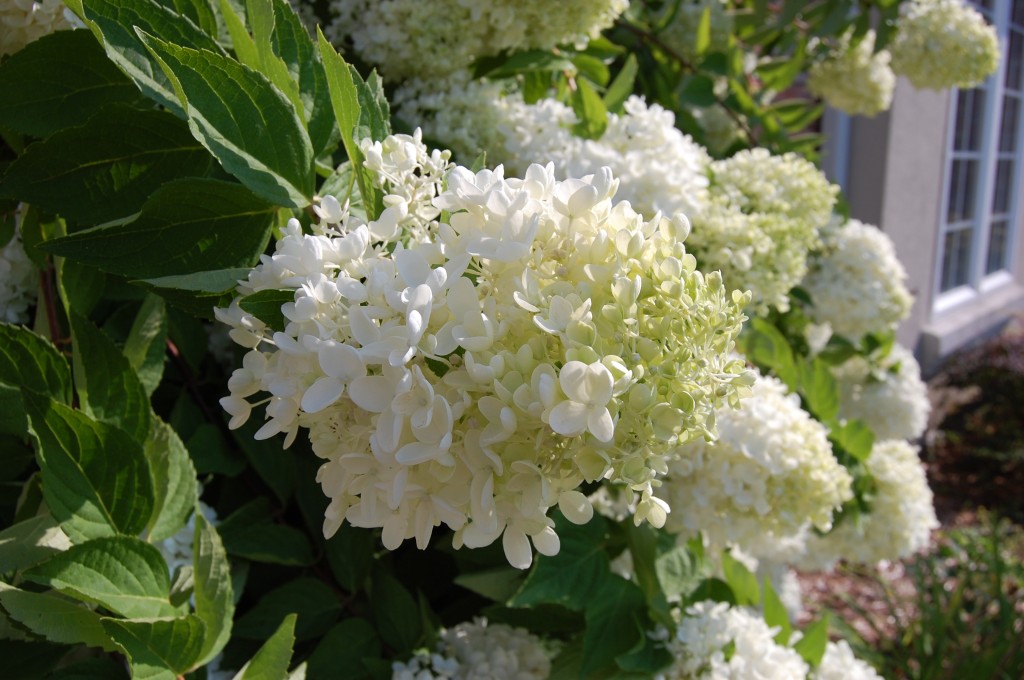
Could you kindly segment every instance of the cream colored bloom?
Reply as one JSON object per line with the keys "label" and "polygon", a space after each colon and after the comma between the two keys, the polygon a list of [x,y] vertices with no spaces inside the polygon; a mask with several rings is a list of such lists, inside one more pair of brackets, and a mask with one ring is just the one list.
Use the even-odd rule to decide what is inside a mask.
{"label": "cream colored bloom", "polygon": [[57,30],[70,29],[71,25],[65,16],[66,8],[60,0],[0,0],[0,57],[17,52],[29,43]]}
{"label": "cream colored bloom", "polygon": [[875,34],[873,30],[864,35],[856,46],[850,47],[852,28],[823,58],[812,65],[808,73],[807,85],[811,92],[824,99],[828,105],[851,115],[873,116],[882,111],[888,110],[891,104],[896,80],[895,75],[889,65],[891,56],[887,50],[875,51]]}

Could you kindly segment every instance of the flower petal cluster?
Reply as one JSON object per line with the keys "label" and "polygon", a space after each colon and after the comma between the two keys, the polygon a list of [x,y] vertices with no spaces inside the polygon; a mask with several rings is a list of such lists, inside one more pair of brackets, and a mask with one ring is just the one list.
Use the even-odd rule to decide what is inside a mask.
{"label": "flower petal cluster", "polygon": [[478,57],[497,54],[505,50],[548,49],[567,43],[583,44],[596,37],[628,8],[629,0],[567,0],[560,3],[555,12],[545,0],[493,0],[485,3],[463,0],[331,0],[330,8],[334,17],[324,33],[337,45],[349,41],[362,58],[379,69],[385,78],[396,81],[415,76],[438,77],[467,67]]}
{"label": "flower petal cluster", "polygon": [[928,545],[931,531],[938,526],[933,504],[933,496],[928,484],[924,468],[919,460],[917,448],[903,440],[894,439],[876,442],[866,462],[868,471],[874,479],[876,489],[868,499],[870,513],[860,516],[859,521],[841,521],[825,536],[809,535],[801,566],[812,568],[829,568],[840,559],[866,564],[903,558]]}
{"label": "flower petal cluster", "polygon": [[483,618],[440,631],[435,653],[420,650],[407,662],[393,663],[393,680],[543,680],[549,676],[551,668],[550,652],[537,637],[522,629],[500,624],[490,624]]}
{"label": "flower petal cluster", "polygon": [[832,331],[858,343],[865,334],[891,332],[909,314],[913,299],[906,286],[907,274],[896,254],[892,240],[878,228],[855,220],[850,220],[844,225],[822,231],[823,248],[812,257],[809,270],[801,285],[811,296],[814,305],[807,312],[815,323],[830,325]]}
{"label": "flower petal cluster", "polygon": [[20,207],[19,214],[15,216],[16,226],[13,236],[0,250],[0,321],[19,324],[28,322],[28,309],[35,301],[37,292],[38,270],[26,254],[18,226]]}
{"label": "flower petal cluster", "polygon": [[[717,273],[701,274],[683,244],[689,230],[685,217],[645,219],[626,202],[612,201],[618,184],[608,169],[580,179],[556,180],[552,166],[529,166],[523,179],[505,178],[502,169],[474,171],[447,163],[448,152],[429,152],[417,136],[395,135],[361,148],[385,195],[383,214],[368,223],[349,215],[329,196],[316,208],[322,220],[306,234],[296,220],[289,223],[272,256],[266,256],[239,287],[239,298],[216,315],[232,326],[231,338],[250,350],[228,384],[231,394],[221,401],[236,428],[249,417],[257,392],[270,393],[258,439],[284,432],[286,444],[305,426],[316,454],[325,460],[317,478],[330,500],[324,532],[329,537],[346,521],[358,527],[381,527],[384,546],[392,550],[409,537],[425,548],[436,525],[451,527],[456,547],[482,547],[500,538],[510,563],[524,569],[532,560],[531,544],[543,554],[556,554],[560,544],[547,511],[556,504],[571,521],[587,522],[594,509],[577,488],[585,481],[607,480],[628,486],[638,497],[634,520],[663,525],[667,508],[651,492],[680,444],[692,438],[713,437],[716,406],[737,401],[739,386],[751,379],[742,362],[730,355],[748,297],[726,289]],[[284,329],[271,328],[239,307],[241,296],[268,289],[294,291],[294,300],[283,305]]]}
{"label": "flower petal cluster", "polygon": [[996,33],[980,13],[961,0],[912,0],[901,6],[895,35],[889,46],[892,57],[892,69],[896,74],[907,77],[915,88],[941,90],[954,87],[969,88],[977,86],[998,69],[1000,50]]}
{"label": "flower petal cluster", "polygon": [[422,127],[429,137],[444,140],[463,158],[472,158],[485,151],[489,162],[500,162],[519,174],[534,163],[553,163],[557,177],[580,177],[598,172],[604,166],[610,167],[619,181],[618,199],[627,200],[640,212],[649,217],[660,211],[668,215],[682,212],[691,215],[703,204],[710,158],[704,149],[676,128],[674,114],[658,105],[649,105],[634,95],[625,102],[623,114],[609,114],[607,129],[600,139],[586,140],[571,133],[577,119],[571,107],[549,98],[533,104],[526,104],[518,91],[505,92],[500,84],[470,80],[466,74],[456,74],[440,88],[436,82],[414,81],[400,87],[395,97],[397,115]]}
{"label": "flower petal cluster", "polygon": [[788,308],[788,292],[806,275],[808,252],[820,245],[819,232],[829,221],[838,191],[814,165],[793,153],[776,156],[761,148],[743,151],[728,159],[711,163],[708,201],[699,212],[692,215],[693,229],[691,247],[705,269],[720,269],[729,287],[751,290],[753,297],[754,310],[764,315],[771,306],[785,312]]}
{"label": "flower petal cluster", "polygon": [[919,364],[909,350],[896,344],[885,358],[877,360],[856,356],[831,369],[840,389],[840,418],[863,420],[874,432],[877,439],[916,439],[924,433],[930,409],[926,385],[921,377]]}
{"label": "flower petal cluster", "polygon": [[713,442],[693,441],[681,447],[679,459],[670,465],[668,477],[658,492],[674,510],[666,526],[685,538],[703,532],[706,540],[717,549],[734,543],[746,552],[760,558],[775,542],[798,533],[808,521],[824,532],[831,528],[833,512],[852,497],[852,477],[835,459],[824,426],[800,408],[799,396],[787,393],[786,386],[774,377],[758,376],[749,397],[743,398],[739,408],[718,411],[719,438]]}
{"label": "flower petal cluster", "polygon": [[0,57],[17,52],[29,43],[57,30],[68,29],[71,25],[65,16],[65,5],[59,0],[0,0]]}
{"label": "flower petal cluster", "polygon": [[811,680],[882,680],[882,676],[869,664],[855,656],[848,643],[844,639],[836,642],[830,641],[826,644],[825,651],[819,666],[808,676]]}
{"label": "flower petal cluster", "polygon": [[770,627],[757,612],[743,607],[730,607],[727,603],[703,601],[687,608],[677,628],[677,633],[667,644],[674,657],[674,664],[658,678],[662,680],[790,680],[807,677],[809,667],[799,654],[791,648],[777,643],[774,638],[779,629]]}
{"label": "flower petal cluster", "polygon": [[875,51],[875,33],[870,29],[855,46],[851,46],[852,28],[838,42],[823,59],[814,63],[808,73],[807,86],[812,93],[822,98],[832,107],[853,115],[873,116],[890,108],[895,87],[896,77],[889,65],[891,56],[887,50]]}
{"label": "flower petal cluster", "polygon": [[705,11],[709,11],[710,29],[710,41],[707,49],[709,52],[722,51],[728,47],[733,28],[732,16],[728,13],[726,3],[722,0],[683,0],[678,6],[672,19],[659,34],[660,41],[687,59],[692,60],[697,57],[696,40],[699,25]]}

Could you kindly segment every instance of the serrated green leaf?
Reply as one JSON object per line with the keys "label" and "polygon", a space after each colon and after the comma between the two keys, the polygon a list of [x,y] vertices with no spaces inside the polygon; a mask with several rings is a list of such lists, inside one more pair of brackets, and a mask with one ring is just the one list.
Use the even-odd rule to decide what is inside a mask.
{"label": "serrated green leaf", "polygon": [[295,298],[295,290],[283,290],[267,289],[245,296],[239,301],[239,305],[243,310],[252,314],[272,329],[283,331],[287,323],[282,310],[282,305],[294,302]]}
{"label": "serrated green leaf", "polygon": [[94,421],[80,411],[69,408],[44,396],[23,392],[33,432],[37,441],[37,455],[40,464],[43,493],[50,511],[74,541],[121,533],[136,535],[144,529],[152,513],[153,501],[152,479],[141,445],[125,432],[111,425]]}
{"label": "serrated green leaf", "polygon": [[0,573],[23,569],[45,561],[57,553],[67,550],[72,544],[54,517],[46,513],[13,525],[0,532]]}
{"label": "serrated green leaf", "polygon": [[65,310],[73,309],[79,314],[87,316],[102,298],[105,292],[107,280],[106,274],[76,261],[60,258],[56,260],[58,291]]}
{"label": "serrated green leaf", "polygon": [[321,637],[337,620],[342,612],[341,602],[332,590],[321,580],[309,576],[291,581],[267,593],[250,609],[234,622],[233,637],[260,640],[268,638],[288,614],[297,614],[295,637],[298,641]]}
{"label": "serrated green leaf", "polygon": [[744,606],[758,606],[761,600],[761,593],[756,577],[744,564],[732,556],[729,552],[725,551],[721,556],[723,573],[726,581],[732,590],[738,604]]}
{"label": "serrated green leaf", "polygon": [[200,654],[205,634],[205,626],[197,616],[187,615],[181,618],[124,620],[109,618],[102,619],[102,628],[127,653],[132,669],[133,678],[146,678],[163,677],[169,670],[171,678],[182,675],[190,669]]}
{"label": "serrated green leaf", "polygon": [[338,676],[338,669],[345,669],[346,680],[365,680],[371,677],[369,671],[361,661],[365,658],[380,656],[381,644],[376,632],[372,625],[364,619],[352,617],[340,622],[325,633],[308,659],[308,663],[306,676],[307,680],[330,680]]}
{"label": "serrated green leaf", "polygon": [[245,279],[250,269],[232,268],[137,280],[133,282],[159,295],[175,308],[181,309],[195,316],[206,318],[213,318],[213,308],[223,303],[232,296],[239,280]]}
{"label": "serrated green leaf", "polygon": [[815,668],[819,665],[825,652],[828,641],[829,617],[827,613],[803,631],[803,637],[793,645],[793,649],[798,652],[805,661]]}
{"label": "serrated green leaf", "polygon": [[796,391],[799,384],[799,373],[792,349],[783,334],[769,322],[760,318],[753,318],[741,338],[744,352],[751,361],[763,369],[770,369],[789,387],[790,391]]}
{"label": "serrated green leaf", "polygon": [[716,602],[723,602],[733,605],[737,604],[736,596],[729,584],[718,578],[708,578],[703,580],[693,592],[688,595],[686,602],[693,603],[709,600]]}
{"label": "serrated green leaf", "polygon": [[771,583],[769,578],[765,577],[762,584],[763,602],[762,607],[765,623],[771,627],[778,627],[779,631],[774,638],[777,643],[783,646],[787,645],[792,634],[792,626],[788,612]]}
{"label": "serrated green leaf", "polygon": [[577,611],[585,609],[596,590],[610,574],[608,557],[604,550],[606,520],[595,515],[589,523],[579,526],[571,524],[559,512],[556,516],[556,530],[561,540],[559,553],[552,557],[537,555],[535,563],[522,587],[509,604],[513,606],[531,606],[543,603],[559,604]]}
{"label": "serrated green leaf", "polygon": [[0,381],[30,391],[49,396],[63,403],[71,403],[71,374],[66,360],[49,341],[22,326],[0,323]]}
{"label": "serrated green leaf", "polygon": [[163,299],[155,295],[147,295],[139,309],[124,345],[123,351],[132,369],[137,375],[147,394],[152,395],[162,378],[166,356],[166,344],[168,329],[168,319]]}
{"label": "serrated green leaf", "polygon": [[408,654],[419,643],[423,632],[420,618],[419,607],[416,601],[405,587],[393,575],[381,570],[374,573],[370,600],[375,624],[383,642],[393,649],[401,656]]}
{"label": "serrated green leaf", "polygon": [[607,112],[603,101],[589,81],[585,79],[576,79],[576,89],[571,98],[571,104],[577,119],[572,132],[577,136],[586,139],[600,139],[607,127]]}
{"label": "serrated green leaf", "polygon": [[0,437],[2,441],[8,438],[19,440],[24,440],[28,432],[28,421],[19,387],[0,382]]}
{"label": "serrated green leaf", "polygon": [[130,435],[138,442],[144,442],[149,434],[151,409],[147,394],[133,371],[127,359],[110,339],[88,319],[72,311],[70,317],[74,351],[73,366],[77,393],[86,414],[101,422],[118,427]]}
{"label": "serrated green leaf", "polygon": [[104,106],[115,103],[137,105],[146,102],[137,87],[110,61],[93,35],[86,31],[56,31],[31,43],[7,59],[0,68],[0,90],[6,94],[0,100],[0,126],[28,135],[46,137],[55,132],[83,124]]}
{"label": "serrated green leaf", "polygon": [[208,34],[215,37],[218,33],[217,16],[208,0],[155,0],[160,4],[169,8],[186,17]]}
{"label": "serrated green leaf", "polygon": [[91,647],[98,647],[108,651],[114,651],[114,646],[104,631],[99,615],[81,605],[52,594],[36,593],[21,590],[0,582],[0,604],[10,617],[36,634],[51,642],[66,644],[84,644]]}
{"label": "serrated green leaf", "polygon": [[193,566],[195,613],[206,626],[206,637],[196,665],[204,665],[219,654],[230,638],[235,609],[230,566],[219,534],[198,510],[195,515],[195,528],[193,548]]}
{"label": "serrated green leaf", "polygon": [[875,438],[873,431],[867,424],[859,420],[853,420],[840,425],[836,424],[831,427],[829,434],[829,439],[846,453],[861,462],[866,462],[871,453]]}
{"label": "serrated green leaf", "polygon": [[99,604],[114,612],[130,618],[172,617],[178,614],[168,601],[170,584],[165,560],[155,547],[131,536],[110,536],[75,545],[44,563],[27,570],[24,575],[27,580],[45,585],[83,601]]}
{"label": "serrated green leaf", "polygon": [[78,0],[81,7],[79,15],[101,41],[110,60],[132,79],[145,94],[173,112],[184,117],[184,111],[170,81],[136,33],[137,29],[179,45],[206,50],[223,55],[223,50],[215,39],[196,26],[192,21],[153,0],[133,0],[130,4],[116,0]]}
{"label": "serrated green leaf", "polygon": [[581,677],[594,677],[597,671],[611,666],[617,657],[643,647],[644,631],[641,625],[646,608],[644,594],[636,584],[616,576],[609,576],[592,598],[585,611],[586,626],[583,638],[583,649],[584,659],[581,669]]}
{"label": "serrated green leaf", "polygon": [[797,365],[799,374],[800,394],[804,397],[805,407],[814,417],[823,422],[830,421],[838,415],[839,409],[839,390],[838,385],[827,364],[820,359],[816,358],[809,361],[802,361]]}
{"label": "serrated green leaf", "polygon": [[80,261],[112,274],[149,280],[177,275],[204,273],[240,266],[251,266],[267,246],[275,209],[239,184],[211,179],[188,178],[165,184],[150,196],[137,219],[127,224],[90,229],[47,242],[42,246],[48,252]]}
{"label": "serrated green leaf", "polygon": [[218,528],[225,548],[229,554],[260,562],[298,566],[313,564],[315,557],[311,544],[303,532],[293,527],[273,522],[270,504],[266,497],[260,497],[238,509],[219,524]]}
{"label": "serrated green leaf", "polygon": [[296,616],[292,614],[287,616],[275,632],[235,677],[235,680],[281,680],[287,676],[288,670],[293,651]]}
{"label": "serrated green leaf", "polygon": [[0,183],[0,194],[19,198],[81,225],[92,226],[131,216],[139,211],[153,192],[167,182],[189,176],[202,176],[209,172],[214,159],[192,136],[187,125],[166,111],[133,109],[121,104],[106,108],[81,126],[59,131],[47,139],[32,145],[13,163]]}
{"label": "serrated green leaf", "polygon": [[210,51],[193,49],[169,43],[142,31],[145,43],[169,77],[184,109],[193,135],[220,161],[224,168],[259,196],[277,205],[299,208],[309,205],[314,192],[313,149],[304,125],[291,103],[264,75],[225,56]]}
{"label": "serrated green leaf", "polygon": [[630,95],[632,95],[637,74],[639,69],[638,62],[634,54],[630,54],[627,58],[621,69],[607,89],[603,98],[606,109],[611,113],[620,114],[623,110],[623,105]]}
{"label": "serrated green leaf", "polygon": [[680,545],[656,557],[655,566],[659,582],[667,598],[683,598],[695,589],[698,584],[706,575],[705,564],[684,545]]}
{"label": "serrated green leaf", "polygon": [[155,480],[155,507],[147,536],[152,541],[164,540],[176,534],[186,523],[198,499],[198,487],[195,470],[188,452],[175,431],[168,425],[158,418],[154,418],[152,430],[145,443],[144,450]]}

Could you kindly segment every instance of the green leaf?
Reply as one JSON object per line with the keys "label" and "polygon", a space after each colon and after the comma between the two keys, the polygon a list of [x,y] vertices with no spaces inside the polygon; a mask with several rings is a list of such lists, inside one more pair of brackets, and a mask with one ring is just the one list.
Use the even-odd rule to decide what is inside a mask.
{"label": "green leaf", "polygon": [[694,603],[709,600],[716,602],[723,602],[733,605],[737,604],[736,596],[728,583],[720,579],[711,577],[704,580],[699,585],[687,598],[687,603]]}
{"label": "green leaf", "polygon": [[701,74],[695,74],[687,77],[684,81],[679,94],[679,101],[684,104],[699,107],[706,107],[711,106],[717,103],[717,98],[714,92],[714,81],[711,77]]}
{"label": "green leaf", "polygon": [[726,581],[732,590],[738,605],[745,606],[758,606],[761,600],[761,593],[756,577],[745,565],[736,559],[727,551],[723,551],[721,557],[723,570]]}
{"label": "green leaf", "polygon": [[4,383],[0,383],[0,442],[11,440],[24,441],[28,432],[28,421],[24,406],[20,388]]}
{"label": "green leaf", "polygon": [[117,0],[78,0],[82,10],[79,15],[102,43],[110,60],[129,76],[144,93],[176,114],[183,114],[183,109],[169,79],[136,33],[136,29],[158,36],[175,44],[224,54],[217,41],[185,17],[153,0],[137,0],[127,3]]}
{"label": "green leaf", "polygon": [[49,341],[21,326],[0,323],[0,381],[37,393],[47,395],[63,403],[71,403],[71,373],[65,359]]}
{"label": "green leaf", "polygon": [[291,103],[262,74],[220,54],[178,46],[140,31],[151,53],[156,56],[171,81],[185,111],[193,135],[220,161],[224,168],[259,196],[277,205],[299,208],[309,205],[314,189],[313,151],[305,127]]}
{"label": "green leaf", "polygon": [[212,473],[233,477],[240,473],[246,466],[246,462],[239,451],[228,445],[224,436],[216,426],[204,422],[199,425],[185,444],[196,471],[200,475]]}
{"label": "green leaf", "polygon": [[807,410],[817,419],[824,422],[830,421],[838,415],[839,409],[839,390],[838,385],[827,364],[820,359],[816,358],[809,361],[803,361],[797,365],[799,374],[800,392],[803,396]]}
{"label": "green leaf", "polygon": [[74,354],[73,366],[77,393],[86,414],[101,422],[121,428],[138,442],[145,442],[150,428],[150,408],[148,396],[132,369],[127,359],[110,339],[88,319],[72,311],[70,315]]}
{"label": "green leaf", "polygon": [[581,670],[581,677],[593,677],[597,671],[611,665],[615,658],[643,646],[644,631],[640,624],[643,619],[646,606],[643,593],[636,584],[616,576],[609,576],[594,595],[585,612],[586,627],[583,638],[584,659]]}
{"label": "green leaf", "polygon": [[346,680],[364,680],[370,677],[369,671],[362,663],[363,658],[377,657],[380,653],[380,642],[376,632],[372,625],[364,619],[352,617],[344,619],[325,633],[308,659],[306,680],[329,680],[338,677],[338,669],[345,669]]}
{"label": "green leaf", "polygon": [[406,588],[394,576],[380,569],[374,574],[370,600],[375,624],[383,642],[394,650],[400,658],[406,656],[419,643],[423,632],[418,604]]}
{"label": "green leaf", "polygon": [[667,598],[683,598],[695,589],[699,583],[706,575],[704,566],[699,558],[690,551],[687,546],[680,545],[658,556],[655,562],[655,566],[660,584]]}
{"label": "green leaf", "polygon": [[49,560],[25,572],[25,579],[48,586],[83,601],[95,603],[128,618],[171,617],[178,614],[169,602],[170,583],[166,563],[157,548],[131,536],[112,536],[92,540],[72,547]]}
{"label": "green leaf", "polygon": [[337,582],[348,592],[355,593],[364,589],[374,566],[374,552],[376,548],[376,539],[370,530],[354,527],[346,522],[325,544],[329,566]]}
{"label": "green leaf", "polygon": [[153,509],[153,490],[150,472],[141,445],[120,429],[91,419],[83,413],[39,395],[23,392],[37,446],[44,496],[52,514],[75,541],[120,533],[136,535],[146,527]]}
{"label": "green leaf", "polygon": [[866,462],[871,453],[875,438],[874,434],[870,427],[861,420],[851,420],[842,425],[833,425],[830,430],[829,439],[837,446],[860,462]]}
{"label": "green leaf", "polygon": [[262,480],[270,487],[279,501],[283,504],[289,500],[295,488],[296,482],[296,467],[289,452],[281,450],[280,438],[274,439],[257,440],[253,437],[262,424],[257,418],[250,418],[241,428],[230,431],[235,443],[241,449]]}
{"label": "green leaf", "polygon": [[13,525],[0,532],[0,574],[23,569],[37,564],[70,547],[71,543],[67,536],[60,527],[54,517],[46,513]]}
{"label": "green leaf", "polygon": [[277,630],[235,677],[235,680],[281,680],[287,676],[289,666],[293,651],[296,618],[294,614],[286,617]]}
{"label": "green leaf", "polygon": [[238,281],[246,278],[250,270],[246,268],[233,268],[137,280],[133,282],[159,295],[176,308],[182,309],[195,316],[206,318],[213,318],[213,308],[227,302],[232,296]]}
{"label": "green leaf", "polygon": [[665,625],[673,625],[673,621],[665,594],[662,590],[656,566],[658,546],[658,532],[649,525],[636,526],[627,522],[624,527],[628,547],[633,560],[635,580],[642,591],[654,618]]}
{"label": "green leaf", "polygon": [[124,620],[105,617],[102,621],[103,627],[112,639],[126,652],[131,664],[133,678],[173,677],[182,675],[190,669],[198,657],[203,644],[205,629],[203,622],[197,616],[188,615],[172,619]]}
{"label": "green leaf", "polygon": [[270,502],[266,497],[259,497],[237,510],[221,522],[218,527],[225,547],[229,554],[259,562],[299,566],[311,565],[315,561],[315,555],[308,539],[303,532],[291,526],[273,523]]}
{"label": "green leaf", "polygon": [[695,38],[694,52],[697,57],[703,56],[707,51],[711,43],[711,6],[705,6],[702,12],[697,28]]}
{"label": "green leaf", "polygon": [[114,646],[104,631],[98,614],[81,605],[52,594],[34,593],[18,589],[0,582],[0,604],[10,617],[36,634],[51,642],[66,644],[84,644],[91,647],[98,647],[108,651],[114,651]]}
{"label": "green leaf", "polygon": [[212,36],[218,36],[217,16],[212,7],[207,0],[156,0],[160,4],[165,6],[186,17],[208,34]]}
{"label": "green leaf", "polygon": [[46,242],[41,247],[48,252],[80,261],[113,274],[150,280],[175,275],[202,273],[236,267],[251,266],[267,246],[275,209],[239,184],[211,179],[188,178],[166,184],[150,196],[137,219],[127,224],[95,228]]}
{"label": "green leaf", "polygon": [[605,92],[603,100],[606,108],[609,112],[618,114],[623,112],[623,105],[630,95],[632,95],[637,74],[639,69],[635,54],[630,54],[620,70]]}
{"label": "green leaf", "polygon": [[596,516],[588,523],[578,527],[556,514],[556,530],[561,540],[559,554],[549,557],[538,554],[534,565],[522,588],[508,604],[515,606],[531,606],[543,603],[560,604],[576,611],[583,611],[587,606],[597,589],[610,574],[608,557],[604,550],[606,527],[606,519]]}
{"label": "green leaf", "polygon": [[188,452],[175,431],[168,425],[154,416],[152,430],[145,443],[144,451],[150,465],[155,483],[155,509],[149,526],[148,537],[150,541],[160,541],[174,536],[186,523],[198,499],[198,486],[194,469]]}
{"label": "green leaf", "polygon": [[521,74],[543,72],[575,72],[576,68],[571,60],[551,50],[530,50],[515,53],[509,56],[499,55],[478,60],[474,70],[474,78],[484,77],[495,80],[514,77]]}
{"label": "green leaf", "polygon": [[236,620],[232,636],[239,638],[263,640],[272,634],[287,614],[297,615],[295,636],[298,641],[321,637],[337,620],[342,612],[342,605],[330,587],[317,578],[307,577],[294,580],[267,593],[250,609]]}
{"label": "green leaf", "polygon": [[571,104],[577,119],[572,132],[577,136],[586,139],[600,139],[607,127],[607,112],[603,101],[589,81],[581,78],[576,80],[576,88],[571,97]]}
{"label": "green leaf", "polygon": [[826,612],[822,618],[804,630],[804,636],[792,646],[808,664],[815,668],[819,665],[825,652],[828,641],[829,617]]}
{"label": "green leaf", "polygon": [[282,305],[295,302],[295,290],[283,290],[267,289],[245,296],[239,301],[239,305],[243,310],[252,314],[272,329],[283,331],[287,323],[282,310]]}
{"label": "green leaf", "polygon": [[741,339],[744,351],[750,360],[762,368],[772,370],[792,391],[796,391],[799,383],[799,374],[793,352],[784,335],[768,321],[754,317]]}
{"label": "green leaf", "polygon": [[0,126],[24,134],[45,138],[55,132],[83,124],[104,106],[115,103],[137,105],[145,101],[137,88],[108,58],[94,36],[86,31],[56,31],[33,42],[9,57],[0,68],[0,90],[6,94],[0,100]]}
{"label": "green leaf", "polygon": [[0,194],[30,202],[79,224],[91,226],[131,216],[141,209],[151,194],[167,182],[184,177],[205,175],[212,166],[212,157],[192,136],[186,125],[166,111],[133,109],[120,104],[105,109],[80,127],[60,130],[47,139],[32,145],[13,163],[0,183]]}
{"label": "green leaf", "polygon": [[145,297],[132,325],[124,345],[123,352],[143,386],[146,394],[151,396],[160,383],[163,373],[166,356],[166,344],[168,329],[168,319],[163,299],[158,296],[150,294]]}
{"label": "green leaf", "polygon": [[788,612],[771,583],[770,579],[766,576],[763,582],[762,591],[764,595],[763,606],[764,619],[769,627],[778,627],[779,631],[774,638],[777,643],[783,646],[787,645],[792,634],[792,626]]}
{"label": "green leaf", "polygon": [[78,313],[87,316],[103,297],[106,290],[107,275],[93,268],[78,262],[58,257],[56,262],[58,291],[65,310],[72,309]]}
{"label": "green leaf", "polygon": [[454,583],[464,588],[496,602],[505,602],[515,595],[523,584],[523,571],[510,566],[505,566],[486,570],[460,574],[454,579]]}
{"label": "green leaf", "polygon": [[224,548],[217,531],[198,510],[195,514],[195,528],[193,548],[193,566],[195,613],[205,624],[206,636],[197,665],[204,665],[219,654],[230,638],[235,608],[230,568]]}

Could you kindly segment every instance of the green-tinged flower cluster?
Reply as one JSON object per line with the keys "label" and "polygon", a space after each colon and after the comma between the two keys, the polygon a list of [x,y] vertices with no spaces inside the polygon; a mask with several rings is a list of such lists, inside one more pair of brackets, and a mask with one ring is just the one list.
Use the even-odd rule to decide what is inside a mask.
{"label": "green-tinged flower cluster", "polygon": [[349,41],[361,58],[380,69],[386,79],[397,80],[415,76],[433,77],[442,76],[467,67],[478,57],[497,54],[505,50],[548,49],[566,43],[584,44],[610,25],[628,6],[628,0],[567,0],[559,3],[555,12],[545,0],[495,0],[485,3],[462,0],[332,0],[330,6],[334,17],[325,33],[336,45]]}
{"label": "green-tinged flower cluster", "polygon": [[26,45],[54,31],[72,28],[65,15],[65,5],[59,0],[0,0],[0,57],[17,52]]}
{"label": "green-tinged flower cluster", "polygon": [[674,510],[666,526],[686,538],[702,532],[711,545],[720,548],[732,543],[755,556],[765,555],[764,545],[798,534],[808,522],[824,532],[831,527],[833,513],[852,496],[852,477],[833,455],[825,427],[801,408],[798,395],[788,393],[781,381],[771,377],[757,377],[750,396],[742,400],[740,408],[718,412],[719,439],[712,442],[697,440],[681,448],[679,459],[671,464],[668,478],[658,492]]}
{"label": "green-tinged flower cluster", "polygon": [[823,248],[812,256],[809,271],[801,285],[810,295],[813,303],[808,312],[813,321],[820,324],[827,323],[835,333],[857,342],[866,334],[891,332],[909,313],[914,300],[906,286],[907,273],[896,254],[892,240],[878,228],[854,219],[842,225],[832,224],[822,232]]}
{"label": "green-tinged flower cluster", "polygon": [[788,309],[788,292],[806,275],[808,252],[820,245],[819,231],[830,219],[838,191],[813,164],[792,153],[774,157],[765,149],[758,148],[741,152],[728,159],[713,162],[710,167],[709,199],[707,205],[692,217],[694,230],[689,244],[705,268],[721,270],[728,287],[751,290],[755,311],[765,314],[771,306],[783,311]]}
{"label": "green-tinged flower cluster", "polygon": [[865,564],[874,564],[883,560],[896,560],[907,556],[927,545],[932,530],[938,527],[933,504],[933,498],[916,447],[902,440],[883,440],[875,444],[865,464],[875,483],[875,491],[867,498],[871,511],[857,520],[839,522],[832,531],[823,536],[809,535],[803,565],[812,568],[828,568],[840,559]]}
{"label": "green-tinged flower cluster", "polygon": [[887,50],[875,51],[875,31],[869,31],[855,46],[851,46],[852,28],[827,54],[825,58],[812,64],[808,74],[807,85],[811,92],[822,98],[832,107],[853,115],[873,116],[890,108],[895,87],[895,75],[889,65],[891,56]]}
{"label": "green-tinged flower cluster", "polygon": [[607,170],[581,179],[556,180],[552,166],[530,166],[522,179],[506,179],[500,170],[475,172],[447,163],[447,152],[429,152],[418,138],[400,135],[362,145],[367,164],[386,193],[384,213],[367,223],[347,213],[331,198],[317,206],[322,221],[306,234],[293,219],[272,256],[266,256],[239,288],[241,296],[262,290],[294,290],[294,301],[284,304],[285,328],[269,328],[235,304],[217,315],[233,326],[232,338],[251,350],[230,381],[231,396],[221,400],[237,428],[255,406],[246,399],[261,391],[271,393],[259,439],[308,427],[314,451],[326,461],[317,478],[331,500],[323,530],[330,536],[346,521],[361,527],[383,527],[383,544],[392,550],[409,537],[425,548],[434,527],[444,523],[455,531],[455,546],[482,547],[501,537],[510,564],[525,568],[532,560],[530,541],[543,554],[556,554],[560,543],[546,512],[556,504],[575,522],[587,521],[593,509],[577,488],[584,482],[605,479],[628,486],[638,497],[634,521],[663,525],[667,509],[651,492],[680,445],[694,438],[714,438],[715,407],[738,402],[738,389],[752,377],[731,353],[749,297],[726,288],[717,272],[702,274],[683,245],[690,229],[685,217],[645,219],[626,203],[612,201],[618,183]]}
{"label": "green-tinged flower cluster", "polygon": [[901,7],[896,34],[889,46],[892,57],[892,69],[896,74],[907,77],[916,88],[941,90],[953,87],[970,88],[978,85],[998,69],[1000,50],[995,30],[987,24],[983,16],[961,0],[911,0]]}

